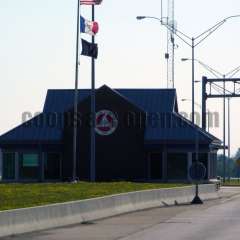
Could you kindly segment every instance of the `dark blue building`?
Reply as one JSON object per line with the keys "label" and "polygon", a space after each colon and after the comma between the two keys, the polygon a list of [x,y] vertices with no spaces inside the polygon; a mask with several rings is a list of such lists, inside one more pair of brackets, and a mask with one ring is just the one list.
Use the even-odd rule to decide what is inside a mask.
{"label": "dark blue building", "polygon": [[[112,89],[104,85],[96,91],[96,173],[98,181],[113,180],[138,180],[185,181],[189,180],[188,169],[195,160],[196,156],[196,142],[199,150],[199,159],[205,166],[207,170],[206,180],[216,177],[216,160],[217,152],[221,145],[220,140],[190,122],[179,114],[176,93],[175,89]],[[3,181],[45,181],[70,180],[72,175],[73,123],[73,112],[74,90],[49,90],[46,99],[43,111],[40,115],[11,130],[0,137],[1,158],[0,167]],[[90,90],[84,89],[79,91],[78,116],[77,155],[77,174],[80,180],[88,180],[90,173],[90,130],[91,126],[90,99]]]}

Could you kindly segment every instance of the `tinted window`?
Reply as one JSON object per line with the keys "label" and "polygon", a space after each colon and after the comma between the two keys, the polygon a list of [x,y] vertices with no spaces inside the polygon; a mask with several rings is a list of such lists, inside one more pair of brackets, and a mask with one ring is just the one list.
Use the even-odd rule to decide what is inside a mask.
{"label": "tinted window", "polygon": [[15,178],[15,153],[3,153],[3,180],[14,180]]}

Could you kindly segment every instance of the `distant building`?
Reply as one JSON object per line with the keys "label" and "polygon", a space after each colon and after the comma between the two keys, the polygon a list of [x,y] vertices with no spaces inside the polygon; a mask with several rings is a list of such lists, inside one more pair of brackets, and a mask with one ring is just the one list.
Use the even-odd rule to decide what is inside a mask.
{"label": "distant building", "polygon": [[[104,86],[96,90],[96,175],[98,181],[111,180],[185,181],[189,180],[188,169],[195,160],[196,143],[199,142],[199,159],[205,166],[207,170],[206,180],[216,177],[216,156],[221,144],[220,140],[193,124],[178,113],[177,95],[174,89],[114,89]],[[74,90],[49,90],[46,99],[43,111],[40,115],[13,129],[0,137],[0,147],[2,151],[2,156],[0,166],[3,181],[45,181],[70,180],[72,175],[73,125],[73,110]],[[77,174],[80,180],[88,180],[90,173],[90,89],[79,90],[77,152]]]}

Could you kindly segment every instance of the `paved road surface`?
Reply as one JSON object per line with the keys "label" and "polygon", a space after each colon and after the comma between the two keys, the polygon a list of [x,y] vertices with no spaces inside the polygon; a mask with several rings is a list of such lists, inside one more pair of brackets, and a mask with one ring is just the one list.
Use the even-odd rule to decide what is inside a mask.
{"label": "paved road surface", "polygon": [[56,229],[35,233],[18,236],[4,239],[10,240],[240,240],[240,189],[232,188],[226,188],[222,190],[223,199],[210,201],[200,206],[193,206],[189,205],[154,209],[124,215],[95,222],[72,226],[71,227]]}

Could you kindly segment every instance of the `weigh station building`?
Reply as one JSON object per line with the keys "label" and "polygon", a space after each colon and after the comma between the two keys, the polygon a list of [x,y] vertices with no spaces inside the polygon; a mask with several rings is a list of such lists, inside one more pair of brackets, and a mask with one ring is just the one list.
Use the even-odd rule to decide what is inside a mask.
{"label": "weigh station building", "polygon": [[[198,149],[199,160],[205,165],[207,171],[205,181],[216,177],[217,152],[221,145],[221,141],[212,135],[190,122],[179,113],[176,93],[176,89],[112,89],[105,85],[96,90],[96,114],[95,123],[96,145],[96,177],[98,181],[125,180],[176,182],[190,181],[189,168],[196,159],[196,149]],[[68,181],[72,178],[73,158],[73,120],[74,90],[48,90],[44,107],[42,113],[30,120],[4,134],[0,138],[1,157],[0,158],[1,180],[6,182],[53,181]],[[81,180],[90,180],[91,121],[91,91],[87,89],[81,89],[78,95],[77,164],[77,177]]]}

